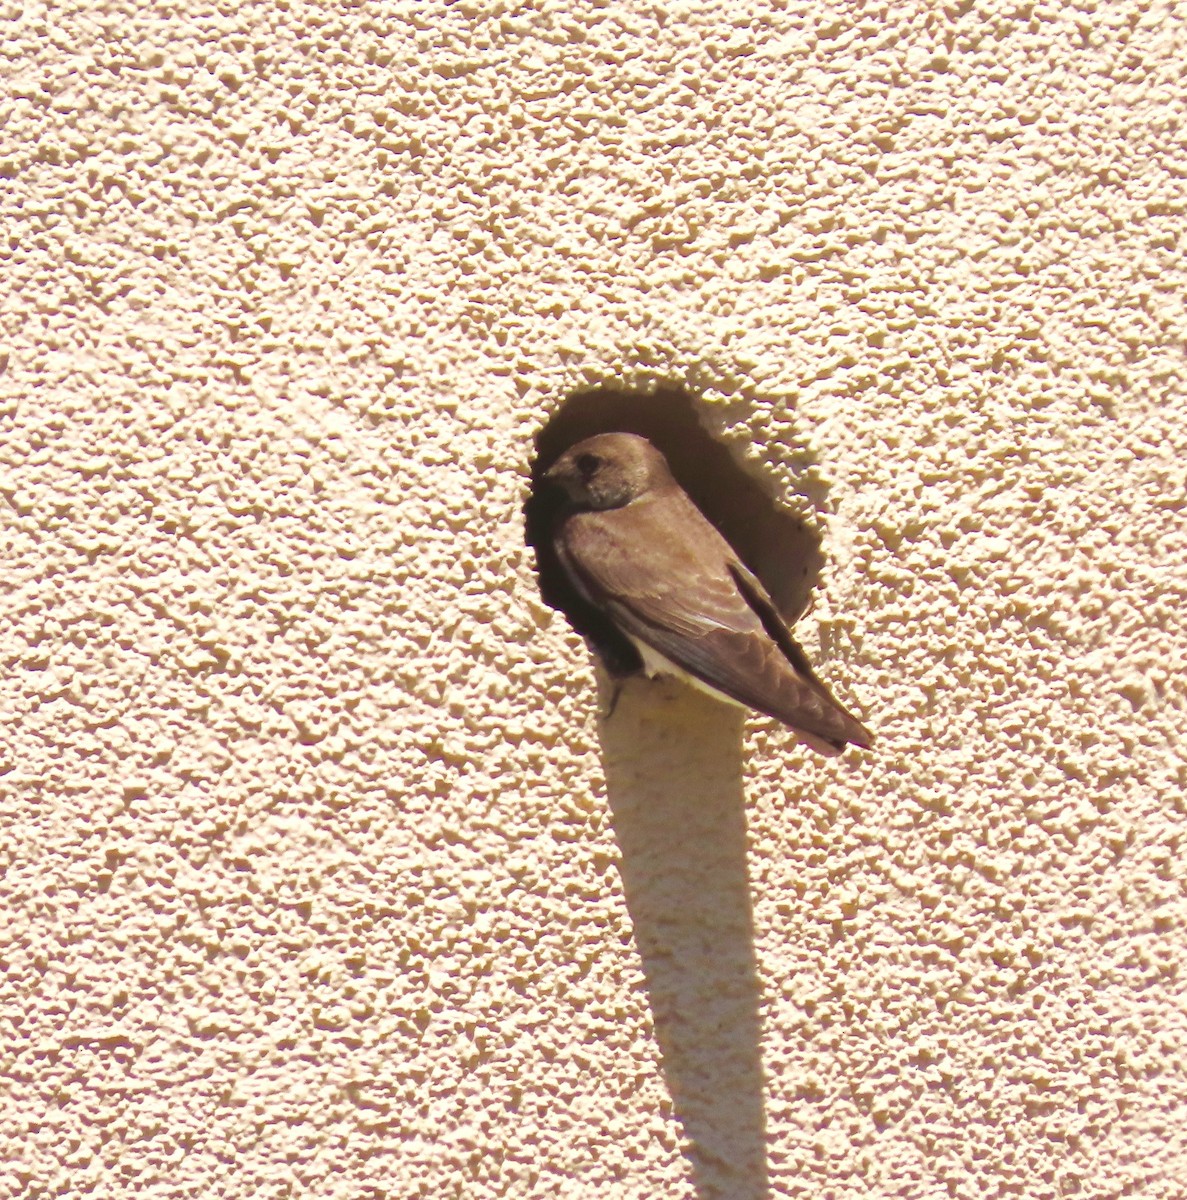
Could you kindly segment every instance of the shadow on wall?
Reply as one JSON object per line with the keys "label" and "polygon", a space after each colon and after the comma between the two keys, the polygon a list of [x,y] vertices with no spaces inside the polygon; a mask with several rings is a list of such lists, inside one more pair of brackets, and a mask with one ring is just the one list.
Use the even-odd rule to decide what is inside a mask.
{"label": "shadow on wall", "polygon": [[[761,1056],[760,998],[746,860],[746,831],[741,769],[742,713],[673,682],[636,679],[601,682],[601,690],[622,688],[613,716],[601,722],[600,735],[610,811],[621,854],[620,873],[649,994],[653,1023],[675,1112],[683,1127],[699,1199],[761,1200],[768,1196]],[[620,429],[647,437],[666,455],[676,478],[764,584],[790,622],[804,609],[822,561],[818,540],[795,518],[784,511],[699,423],[692,398],[678,388],[660,389],[651,395],[600,389],[571,396],[538,436],[532,485],[570,445],[596,433]],[[542,597],[561,611],[598,652],[611,676],[630,676],[642,667],[635,648],[569,586],[551,549],[550,528],[560,512],[546,490],[534,488],[525,510],[528,543],[535,547]],[[600,712],[609,709],[610,695],[601,695]]]}
{"label": "shadow on wall", "polygon": [[741,768],[742,712],[674,682],[629,681],[624,687],[613,716],[601,724],[601,744],[611,818],[621,854],[619,869],[646,982],[653,1025],[674,1110],[682,1125],[699,1200],[764,1200],[768,1193],[761,1047],[760,996],[746,858],[747,841]]}

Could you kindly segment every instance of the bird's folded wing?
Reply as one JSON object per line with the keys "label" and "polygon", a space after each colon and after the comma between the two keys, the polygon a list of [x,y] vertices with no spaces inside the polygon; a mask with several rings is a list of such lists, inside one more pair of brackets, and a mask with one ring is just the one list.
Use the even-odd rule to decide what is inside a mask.
{"label": "bird's folded wing", "polygon": [[[778,621],[784,637],[802,657],[757,581],[740,565],[728,544],[681,491],[672,491],[642,498],[620,509],[571,516],[561,532],[557,551],[577,586],[626,633],[647,644],[683,670],[735,700],[813,736],[812,744],[825,752],[837,752],[847,741],[867,745],[870,737],[862,725],[835,702],[811,672],[802,673],[765,627],[764,619]],[[757,612],[745,591],[753,591],[764,608]],[[749,584],[740,588],[735,569]]]}

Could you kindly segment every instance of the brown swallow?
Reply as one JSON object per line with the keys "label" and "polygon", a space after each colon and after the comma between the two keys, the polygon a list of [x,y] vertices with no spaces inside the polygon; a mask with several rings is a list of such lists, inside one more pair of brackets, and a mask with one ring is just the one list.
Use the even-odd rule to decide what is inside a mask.
{"label": "brown swallow", "polygon": [[848,743],[869,748],[873,738],[863,725],[833,698],[814,672],[765,589],[675,480],[662,453],[644,438],[628,433],[605,433],[575,444],[552,465],[543,478],[563,489],[567,503],[553,535],[557,557],[576,590],[637,648],[647,675],[672,674],[723,700],[752,708],[785,723],[805,743],[824,755],[838,755]]}

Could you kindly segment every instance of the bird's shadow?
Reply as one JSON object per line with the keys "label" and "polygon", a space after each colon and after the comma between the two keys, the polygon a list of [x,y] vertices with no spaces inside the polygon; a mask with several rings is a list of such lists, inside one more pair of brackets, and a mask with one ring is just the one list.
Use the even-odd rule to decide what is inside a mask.
{"label": "bird's shadow", "polygon": [[619,685],[602,680],[603,703],[610,686],[619,691],[613,713],[600,721],[600,737],[612,824],[621,854],[619,869],[648,993],[652,1022],[675,1115],[681,1124],[698,1199],[760,1200],[768,1196],[761,1055],[760,996],[746,858],[747,840],[741,767],[742,712],[673,682],[636,678]]}

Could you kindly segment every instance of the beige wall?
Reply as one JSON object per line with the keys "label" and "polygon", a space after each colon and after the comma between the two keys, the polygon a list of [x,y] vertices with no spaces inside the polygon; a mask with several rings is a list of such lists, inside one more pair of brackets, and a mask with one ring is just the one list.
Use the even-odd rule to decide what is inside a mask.
{"label": "beige wall", "polygon": [[[745,1198],[1168,1197],[1187,1195],[1187,902],[1183,891],[1187,208],[1187,23],[1169,7],[1137,3],[916,5],[473,3],[28,6],[6,23],[0,129],[2,832],[0,1196]],[[575,388],[679,386],[701,397],[705,419],[820,538],[825,564],[801,636],[824,675],[878,732],[875,751],[818,760],[779,728],[668,685],[633,684],[606,723],[587,649],[540,600],[520,518],[535,434]]]}

